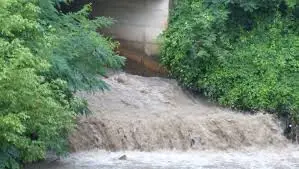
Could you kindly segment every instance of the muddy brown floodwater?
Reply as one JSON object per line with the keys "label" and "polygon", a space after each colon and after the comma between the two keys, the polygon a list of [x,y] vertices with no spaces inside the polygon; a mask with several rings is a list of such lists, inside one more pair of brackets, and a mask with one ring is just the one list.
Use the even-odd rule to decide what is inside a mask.
{"label": "muddy brown floodwater", "polygon": [[[292,169],[299,168],[299,151],[298,147],[289,143],[282,134],[282,128],[278,120],[272,115],[262,113],[252,114],[237,112],[222,108],[182,90],[174,80],[156,77],[144,77],[123,73],[113,73],[105,81],[110,85],[111,91],[91,93],[82,92],[77,94],[87,99],[90,109],[95,113],[91,116],[79,118],[76,130],[71,134],[69,139],[73,153],[69,157],[53,162],[45,162],[29,166],[27,169],[117,169],[154,169],[158,168],[173,169],[254,169]],[[127,155],[127,160],[117,160],[123,155]]]}

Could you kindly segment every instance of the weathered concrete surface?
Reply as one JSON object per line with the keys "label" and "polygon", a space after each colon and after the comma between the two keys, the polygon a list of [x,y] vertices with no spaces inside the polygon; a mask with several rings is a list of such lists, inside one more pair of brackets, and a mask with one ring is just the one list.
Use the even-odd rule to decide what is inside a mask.
{"label": "weathered concrete surface", "polygon": [[167,75],[166,70],[160,66],[158,58],[159,52],[159,44],[157,40],[158,36],[166,29],[168,22],[169,9],[172,0],[74,0],[72,8],[79,9],[84,4],[91,3],[93,8],[92,15],[93,17],[102,16],[113,18],[117,22],[109,28],[98,30],[102,33],[120,42],[120,45],[118,49],[121,55],[127,57],[127,65],[125,69],[129,72],[135,74],[149,76],[161,76]]}
{"label": "weathered concrete surface", "polygon": [[153,72],[165,74],[165,70],[158,64],[159,44],[157,40],[158,37],[167,26],[169,10],[170,0],[98,0],[93,2],[93,9],[92,16],[104,16],[114,18],[116,21],[116,23],[107,29],[100,31],[103,33],[110,36],[114,39],[119,41],[120,45],[119,50],[121,55],[125,56],[132,61],[136,62],[137,64],[141,64],[148,69]]}
{"label": "weathered concrete surface", "polygon": [[166,28],[168,19],[169,7],[169,0],[96,0],[93,5],[93,16],[105,16],[114,18],[116,20],[116,24],[111,27],[103,32],[111,36],[115,39],[121,41],[121,47],[128,48],[136,50],[143,52],[146,56],[153,56],[158,54],[158,47],[157,38],[160,33]]}

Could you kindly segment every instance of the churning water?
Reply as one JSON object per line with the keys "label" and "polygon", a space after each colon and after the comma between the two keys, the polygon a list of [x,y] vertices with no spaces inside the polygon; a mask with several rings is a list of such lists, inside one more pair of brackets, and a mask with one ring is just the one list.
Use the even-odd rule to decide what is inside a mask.
{"label": "churning water", "polygon": [[105,80],[111,86],[111,91],[104,92],[98,92],[93,94],[85,93],[80,93],[80,95],[88,100],[91,109],[95,114],[86,118],[84,116],[79,120],[77,129],[70,137],[70,141],[73,151],[82,151],[91,150],[95,148],[109,150],[109,151],[128,150],[154,151],[162,149],[193,150],[216,150],[238,149],[251,146],[260,147],[285,144],[287,140],[281,135],[282,131],[277,120],[272,115],[260,113],[253,115],[235,112],[226,109],[222,109],[201,99],[196,98],[189,93],[182,90],[175,81],[163,78],[153,77],[144,77],[132,75],[124,73],[118,73]]}
{"label": "churning water", "polygon": [[[155,152],[116,152],[94,151],[76,153],[63,160],[52,162],[43,162],[29,167],[26,169],[299,169],[299,149],[292,146],[290,147],[284,147],[266,148],[259,150],[255,149],[240,151],[203,151],[193,152],[195,151],[187,152],[163,151]],[[118,158],[124,154],[127,156],[127,160],[119,160]]]}
{"label": "churning water", "polygon": [[[195,97],[181,89],[174,80],[155,77],[143,77],[122,73],[117,73],[104,80],[110,85],[111,91],[91,93],[77,93],[87,99],[94,114],[88,117],[81,117],[78,121],[78,126],[69,139],[73,153],[69,157],[53,162],[45,162],[30,166],[27,169],[154,169],[158,168],[173,169],[255,169],[292,169],[299,168],[299,148],[289,144],[282,134],[282,129],[277,119],[271,115],[260,113],[253,115],[233,111],[221,108]],[[127,160],[121,160],[117,158],[126,154]]]}

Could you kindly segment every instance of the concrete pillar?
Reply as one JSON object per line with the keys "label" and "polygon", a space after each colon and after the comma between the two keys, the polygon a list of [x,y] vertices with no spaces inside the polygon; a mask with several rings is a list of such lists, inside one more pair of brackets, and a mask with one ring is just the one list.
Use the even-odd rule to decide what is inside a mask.
{"label": "concrete pillar", "polygon": [[146,55],[147,56],[154,56],[158,54],[159,44],[158,46],[157,38],[162,31],[167,27],[168,16],[169,10],[169,0],[98,0],[94,1],[93,8],[93,16],[105,16],[114,18],[117,23],[107,30],[103,30],[103,33],[113,37],[113,38],[121,42],[121,48],[127,50],[131,50],[137,51]]}

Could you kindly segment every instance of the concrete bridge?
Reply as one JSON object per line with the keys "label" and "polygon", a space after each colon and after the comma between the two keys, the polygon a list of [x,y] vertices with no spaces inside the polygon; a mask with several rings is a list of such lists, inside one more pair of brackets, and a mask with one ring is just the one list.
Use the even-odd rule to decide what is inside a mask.
{"label": "concrete bridge", "polygon": [[120,41],[120,46],[119,50],[121,55],[126,56],[128,60],[127,68],[132,71],[136,71],[140,73],[142,67],[146,67],[149,71],[158,73],[164,72],[164,69],[160,67],[158,63],[159,46],[157,39],[160,34],[167,26],[169,13],[169,9],[171,5],[171,0],[92,0],[93,8],[92,16],[103,16],[115,18],[116,22],[113,26],[105,30],[100,30],[105,34],[110,36],[114,39]]}

